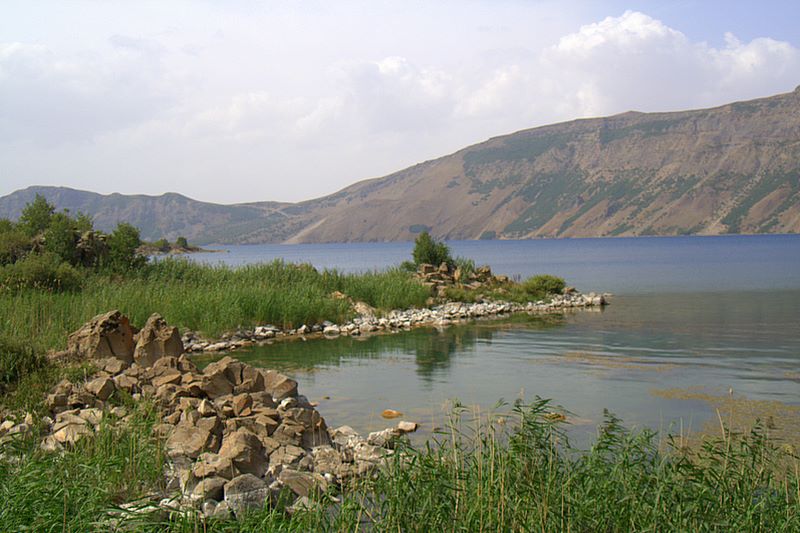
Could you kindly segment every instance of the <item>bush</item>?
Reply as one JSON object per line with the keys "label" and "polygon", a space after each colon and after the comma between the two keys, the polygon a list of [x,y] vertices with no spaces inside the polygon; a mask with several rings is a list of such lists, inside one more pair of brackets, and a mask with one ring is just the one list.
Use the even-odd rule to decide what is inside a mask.
{"label": "bush", "polygon": [[140,234],[138,229],[130,224],[126,223],[120,223],[113,232],[109,235],[107,240],[108,248],[108,255],[105,261],[105,264],[109,270],[116,272],[124,272],[138,269],[144,265],[147,260],[145,256],[138,255],[137,250],[141,244]]}
{"label": "bush", "polygon": [[21,230],[13,227],[8,231],[0,232],[0,266],[13,263],[22,258],[31,248],[31,239]]}
{"label": "bush", "polygon": [[419,265],[425,263],[439,265],[444,262],[451,264],[453,263],[450,253],[449,246],[432,238],[428,232],[423,232],[416,238],[414,248],[412,253],[415,264]]}
{"label": "bush", "polygon": [[188,249],[189,245],[187,240],[184,236],[179,236],[176,240],[175,244],[177,248],[184,249]]}
{"label": "bush", "polygon": [[82,276],[80,272],[68,263],[62,261],[58,255],[48,252],[41,254],[31,254],[13,264],[0,268],[0,289],[14,291],[29,288],[43,289],[57,291],[76,290],[80,288]]}
{"label": "bush", "polygon": [[565,280],[555,276],[545,274],[543,275],[536,275],[526,280],[523,284],[523,288],[528,294],[540,297],[555,294],[561,294],[565,286]]}

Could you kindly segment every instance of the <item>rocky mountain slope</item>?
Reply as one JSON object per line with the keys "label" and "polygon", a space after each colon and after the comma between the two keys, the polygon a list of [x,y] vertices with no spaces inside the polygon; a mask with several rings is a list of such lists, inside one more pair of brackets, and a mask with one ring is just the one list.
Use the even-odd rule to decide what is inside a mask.
{"label": "rocky mountain slope", "polygon": [[[435,160],[425,162],[385,177],[359,182],[332,195],[296,204],[260,203],[232,206],[206,205],[175,194],[153,197],[110,195],[84,203],[81,209],[95,216],[100,227],[112,220],[126,220],[142,226],[144,235],[172,236],[181,233],[198,242],[326,242],[410,240],[418,232],[429,228],[435,236],[452,239],[562,237],[744,233],[780,233],[800,231],[800,87],[795,92],[708,109],[667,113],[626,113],[606,118],[584,119],[526,130],[489,140]],[[19,210],[23,194],[33,197],[33,188],[0,199],[0,216],[14,216]],[[63,189],[41,191],[61,208],[61,198],[70,197]]]}

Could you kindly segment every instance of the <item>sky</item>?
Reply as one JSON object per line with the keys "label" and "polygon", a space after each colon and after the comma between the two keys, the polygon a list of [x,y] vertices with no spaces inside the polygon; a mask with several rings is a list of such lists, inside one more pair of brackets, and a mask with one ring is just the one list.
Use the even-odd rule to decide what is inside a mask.
{"label": "sky", "polygon": [[209,202],[298,201],[327,195],[359,180],[382,176],[496,136],[549,123],[634,110],[665,111],[706,107],[790,91],[800,84],[800,2],[675,1],[469,0],[457,1],[224,1],[4,0],[0,6],[0,196],[31,185],[58,185],[104,193],[153,194],[176,192]]}

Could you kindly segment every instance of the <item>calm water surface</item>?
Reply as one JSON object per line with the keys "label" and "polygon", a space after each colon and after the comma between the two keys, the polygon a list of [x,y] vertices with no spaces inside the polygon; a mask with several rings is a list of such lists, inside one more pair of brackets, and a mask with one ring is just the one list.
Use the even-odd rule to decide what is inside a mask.
{"label": "calm water surface", "polygon": [[[731,237],[701,237],[524,241],[474,241],[449,243],[455,253],[492,265],[494,272],[524,277],[540,272],[557,273],[582,290],[613,291],[612,304],[601,312],[581,312],[550,318],[523,317],[502,321],[484,321],[440,330],[430,329],[364,338],[278,343],[241,352],[237,356],[254,364],[281,369],[299,381],[301,392],[320,404],[319,409],[332,425],[348,423],[361,432],[388,426],[378,415],[385,408],[397,409],[429,430],[444,420],[443,408],[453,398],[486,411],[501,399],[547,397],[571,411],[577,430],[593,431],[606,407],[632,425],[645,425],[658,429],[699,428],[716,414],[712,405],[700,399],[666,398],[657,391],[680,389],[725,396],[730,391],[754,400],[774,400],[800,406],[800,236]],[[224,254],[197,254],[196,260],[237,264],[282,258],[351,271],[383,268],[409,258],[411,243],[239,246]]]}

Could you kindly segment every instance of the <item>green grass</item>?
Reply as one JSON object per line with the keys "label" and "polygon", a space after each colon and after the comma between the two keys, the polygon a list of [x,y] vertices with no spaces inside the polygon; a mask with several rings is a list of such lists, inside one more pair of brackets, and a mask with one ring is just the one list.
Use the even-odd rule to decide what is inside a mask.
{"label": "green grass", "polygon": [[104,423],[95,437],[79,441],[75,448],[65,453],[45,453],[38,449],[38,438],[34,435],[25,440],[0,445],[0,451],[7,454],[22,454],[19,461],[0,459],[0,498],[4,502],[0,509],[0,531],[107,531],[112,529],[102,521],[108,518],[108,511],[123,503],[139,498],[159,487],[162,482],[163,457],[161,444],[151,430],[158,417],[149,405],[142,403],[134,408],[132,419],[123,427],[114,427]]}
{"label": "green grass", "polygon": [[[572,448],[563,422],[553,419],[549,401],[539,400],[529,406],[518,405],[502,426],[494,415],[480,416],[457,407],[445,429],[422,449],[403,449],[374,477],[343,488],[339,493],[321,496],[316,508],[288,517],[280,506],[256,510],[238,521],[204,521],[198,516],[147,514],[126,525],[127,530],[150,531],[563,531],[797,531],[800,526],[800,482],[797,457],[772,445],[759,426],[747,435],[723,434],[690,451],[660,441],[654,431],[628,431],[617,418],[608,414],[593,445],[587,450]],[[154,413],[142,404],[128,430],[105,428],[96,436],[63,455],[35,451],[33,440],[18,444],[26,453],[19,462],[0,459],[0,530],[109,530],[104,521],[117,506],[159,488],[163,457],[160,444],[150,433]],[[329,496],[336,496],[342,503],[332,505]]]}
{"label": "green grass", "polygon": [[159,312],[169,323],[215,336],[229,330],[266,323],[290,327],[330,320],[336,322],[346,320],[352,313],[348,302],[331,297],[332,292],[339,291],[381,309],[404,308],[424,305],[430,291],[413,280],[411,275],[398,269],[360,274],[345,274],[334,270],[319,272],[307,265],[291,265],[280,261],[237,268],[201,265],[178,259],[166,259],[121,277],[87,273],[80,291],[58,292],[35,289],[15,291],[0,291],[0,330],[12,341],[29,345],[38,352],[64,348],[69,333],[94,316],[112,309],[118,309],[140,327],[151,313]]}

